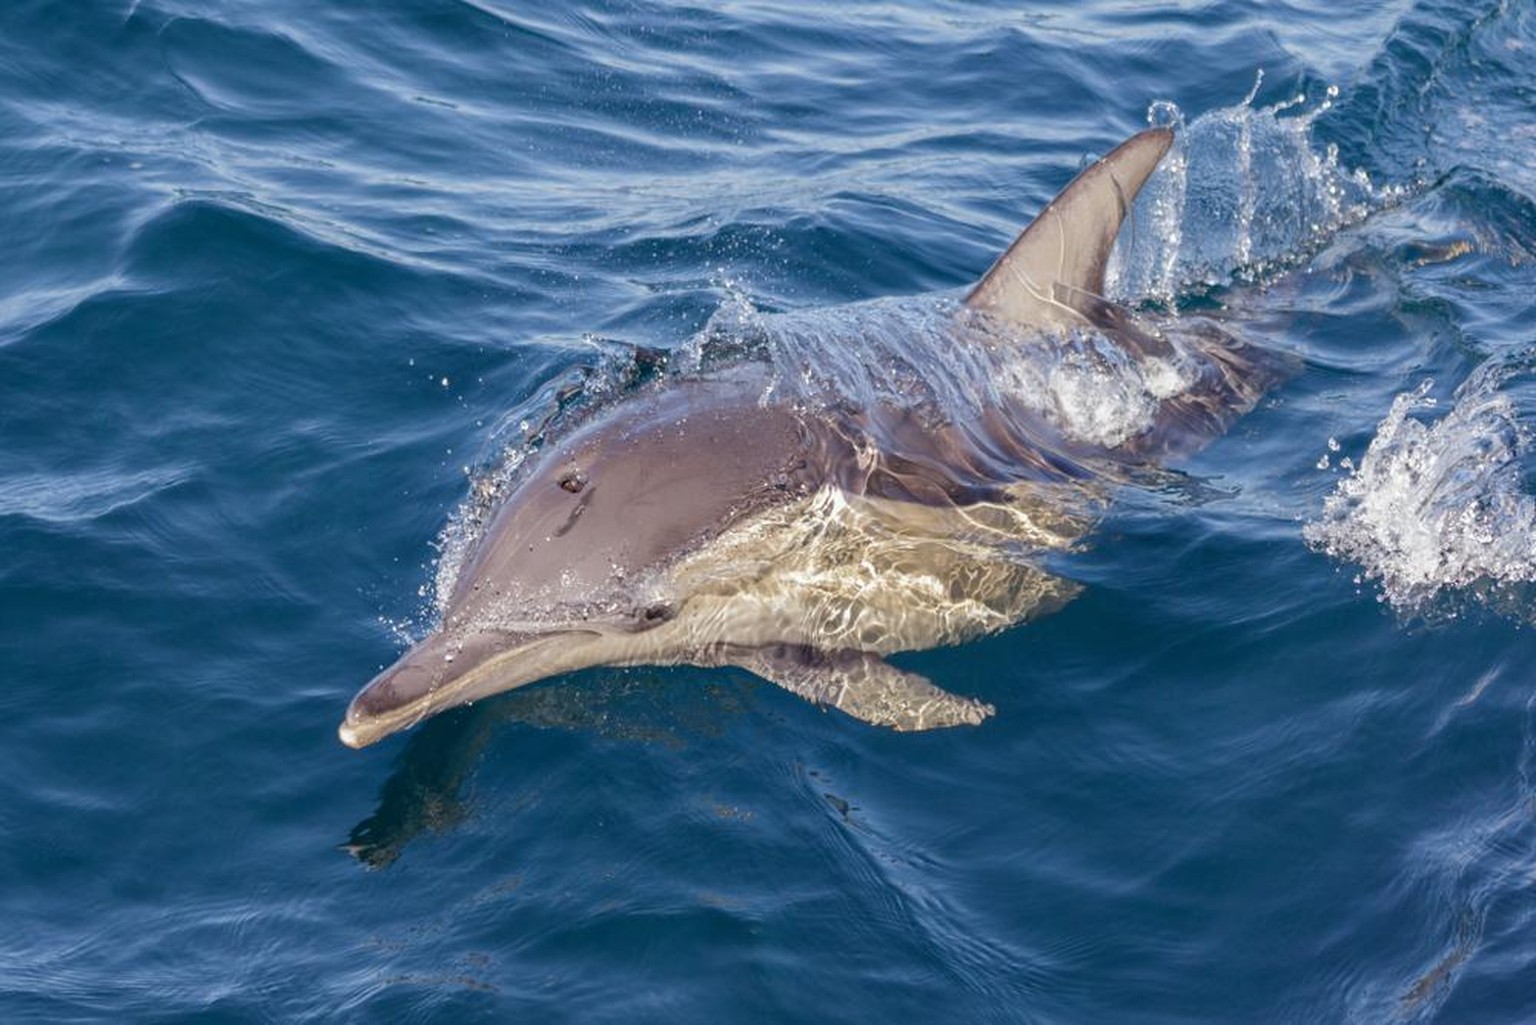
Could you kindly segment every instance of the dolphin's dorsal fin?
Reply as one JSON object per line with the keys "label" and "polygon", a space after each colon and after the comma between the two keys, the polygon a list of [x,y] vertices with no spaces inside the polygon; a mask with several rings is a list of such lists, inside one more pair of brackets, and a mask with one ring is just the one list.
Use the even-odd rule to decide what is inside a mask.
{"label": "dolphin's dorsal fin", "polygon": [[1026,327],[1067,327],[1080,322],[1102,295],[1105,265],[1123,219],[1140,190],[1174,140],[1171,128],[1155,128],[1138,133],[1080,173],[1026,228],[966,297],[965,304]]}

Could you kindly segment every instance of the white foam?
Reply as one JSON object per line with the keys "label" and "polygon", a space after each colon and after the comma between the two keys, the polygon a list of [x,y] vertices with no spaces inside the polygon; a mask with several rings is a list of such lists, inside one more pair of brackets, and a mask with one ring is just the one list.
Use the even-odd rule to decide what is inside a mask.
{"label": "white foam", "polygon": [[1483,581],[1503,585],[1536,581],[1536,500],[1523,489],[1521,460],[1530,451],[1531,433],[1520,423],[1516,409],[1501,388],[1510,371],[1490,365],[1475,373],[1456,393],[1451,410],[1434,423],[1417,418],[1436,409],[1428,380],[1414,391],[1398,396],[1358,465],[1350,471],[1347,459],[1339,464],[1347,473],[1325,501],[1320,517],[1303,528],[1306,539],[1317,549],[1362,567],[1361,578],[1380,582],[1382,599],[1403,611],[1424,611],[1432,600],[1448,589],[1467,589]]}
{"label": "white foam", "polygon": [[1102,366],[1076,356],[1070,357],[1050,369],[1048,396],[1052,401],[1051,415],[1066,432],[1077,439],[1109,448],[1121,445],[1125,441],[1151,428],[1158,406],[1156,400],[1136,375]]}

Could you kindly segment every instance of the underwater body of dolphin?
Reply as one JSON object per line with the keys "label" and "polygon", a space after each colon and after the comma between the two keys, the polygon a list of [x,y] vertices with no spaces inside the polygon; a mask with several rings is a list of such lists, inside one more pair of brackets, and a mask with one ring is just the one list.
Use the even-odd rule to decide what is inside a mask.
{"label": "underwater body of dolphin", "polygon": [[[1208,440],[1254,403],[1275,377],[1261,356],[1205,322],[1151,325],[1103,300],[1105,264],[1129,206],[1174,140],[1170,129],[1138,133],[1080,174],[1028,227],[962,301],[938,310],[961,398],[949,404],[882,393],[858,398],[796,394],[771,362],[751,360],[652,382],[539,450],[526,462],[455,581],[440,627],[356,695],[339,730],[343,743],[359,748],[452,707],[585,667],[652,665],[735,666],[870,723],[907,731],[979,723],[994,709],[885,662],[886,654],[961,643],[1061,606],[1078,588],[1038,568],[1039,554],[1069,547],[1089,530],[1093,482]],[[1146,416],[1118,427],[1039,401],[1040,382],[1061,370],[1088,382],[1130,382]]]}

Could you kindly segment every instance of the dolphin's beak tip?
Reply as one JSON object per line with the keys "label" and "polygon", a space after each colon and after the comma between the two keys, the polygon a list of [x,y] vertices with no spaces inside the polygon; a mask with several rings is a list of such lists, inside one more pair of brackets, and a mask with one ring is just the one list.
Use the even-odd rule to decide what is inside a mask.
{"label": "dolphin's beak tip", "polygon": [[359,749],[366,746],[367,741],[358,735],[352,724],[344,721],[338,728],[338,737],[343,744],[352,749]]}

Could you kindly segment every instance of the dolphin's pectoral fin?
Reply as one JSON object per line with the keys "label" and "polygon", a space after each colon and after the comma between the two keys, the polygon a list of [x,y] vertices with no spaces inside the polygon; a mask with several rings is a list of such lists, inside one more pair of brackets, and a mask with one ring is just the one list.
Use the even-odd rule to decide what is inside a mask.
{"label": "dolphin's pectoral fin", "polygon": [[946,692],[922,676],[896,668],[875,654],[853,650],[825,651],[808,646],[782,645],[733,651],[728,660],[816,704],[833,706],[862,721],[900,731],[913,731],[978,724],[996,711],[990,704]]}

